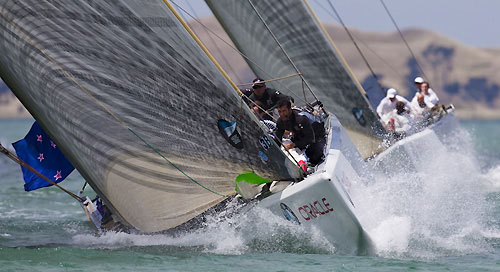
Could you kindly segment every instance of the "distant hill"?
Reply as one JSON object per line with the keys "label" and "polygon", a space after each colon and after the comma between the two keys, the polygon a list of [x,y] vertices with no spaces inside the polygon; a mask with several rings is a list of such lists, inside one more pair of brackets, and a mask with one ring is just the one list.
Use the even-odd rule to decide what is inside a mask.
{"label": "distant hill", "polygon": [[[409,44],[424,72],[425,76],[420,73],[416,63],[397,32],[387,33],[364,32],[354,29],[350,29],[353,36],[384,87],[392,87],[397,89],[399,93],[407,97],[412,98],[415,92],[413,80],[416,76],[421,76],[430,82],[431,86],[437,93],[442,103],[454,103],[457,109],[457,115],[462,118],[500,118],[500,48],[473,48],[454,40],[430,31],[419,29],[408,29],[403,31],[403,35]],[[363,85],[373,104],[378,104],[383,94],[374,81],[360,55],[342,27],[336,24],[326,24],[325,27],[358,79]],[[231,47],[215,37],[210,38],[207,31],[198,24],[193,22],[192,27],[197,34],[228,73],[234,81],[241,83],[251,81],[253,77],[252,73],[243,60]],[[203,22],[207,27],[226,40],[230,40],[214,18],[204,18]]]}
{"label": "distant hill", "polygon": [[[380,75],[382,85],[395,88],[408,97],[414,97],[413,80],[416,76],[423,76],[437,93],[442,103],[454,103],[457,109],[457,115],[463,118],[500,118],[500,49],[496,48],[489,49],[469,47],[457,41],[430,31],[419,29],[409,29],[402,32],[427,77],[421,75],[416,63],[397,32],[383,34],[351,30],[354,36],[362,40],[358,44],[376,74]],[[327,25],[328,31],[347,60],[360,81],[366,83],[370,81],[369,71],[343,29],[336,25]]]}
{"label": "distant hill", "polygon": [[[383,86],[396,88],[401,94],[411,98],[414,93],[413,79],[417,76],[423,76],[437,93],[443,103],[454,103],[457,109],[457,115],[462,118],[500,118],[500,48],[475,48],[464,45],[459,42],[436,33],[420,29],[407,29],[402,32],[410,45],[424,71],[425,76],[420,73],[416,63],[405,46],[397,32],[387,33],[364,32],[359,30],[351,29],[352,33]],[[193,29],[234,81],[238,83],[248,83],[254,78],[253,74],[241,56],[228,45],[215,36],[209,36],[207,31],[197,23],[191,22]],[[335,24],[327,24],[326,28],[332,38],[371,98],[372,103],[376,104],[383,95],[382,91],[377,87],[366,66],[342,27]],[[19,117],[30,116],[27,112],[12,94],[6,90],[4,83],[0,81],[0,117]],[[205,25],[232,45],[230,40],[215,19],[211,17],[202,20]]]}

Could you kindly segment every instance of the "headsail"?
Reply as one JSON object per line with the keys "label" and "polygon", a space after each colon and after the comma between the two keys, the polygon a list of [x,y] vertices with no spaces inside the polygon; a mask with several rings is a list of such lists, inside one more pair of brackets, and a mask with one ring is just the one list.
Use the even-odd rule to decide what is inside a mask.
{"label": "headsail", "polygon": [[[264,0],[254,1],[205,0],[240,51],[252,60],[249,64],[257,75],[265,79],[276,78],[297,73],[291,65],[253,9],[252,4],[256,7],[257,11],[283,47],[316,95],[323,103],[327,109],[335,114],[347,130],[357,147],[365,157],[370,155],[379,146],[380,140],[375,131],[382,128],[378,119],[365,96],[364,91],[358,82],[348,70],[339,53],[324,32],[307,5],[301,0],[279,1]],[[302,94],[302,82],[298,76],[291,79],[280,80],[276,88],[285,93],[294,93],[296,97],[305,97],[310,103],[312,98]]]}
{"label": "headsail", "polygon": [[[263,146],[258,141],[265,133],[259,128],[257,120],[246,107],[241,107],[240,98],[186,31],[162,0],[72,1],[24,0],[20,1],[3,1],[0,5],[0,74],[11,89],[84,177],[123,221],[143,231],[154,232],[172,228],[196,216],[234,192],[234,178],[246,170],[254,170],[258,175],[274,180],[300,177],[297,167],[287,164],[288,160],[275,144]],[[237,146],[231,145],[221,133],[218,126],[219,120],[235,122],[239,137],[231,140],[243,142]]]}

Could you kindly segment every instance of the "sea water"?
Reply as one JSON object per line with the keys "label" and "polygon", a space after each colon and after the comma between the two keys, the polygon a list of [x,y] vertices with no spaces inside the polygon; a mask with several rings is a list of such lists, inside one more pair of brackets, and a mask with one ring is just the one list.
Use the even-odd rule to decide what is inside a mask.
{"label": "sea water", "polygon": [[[78,203],[56,188],[46,188],[31,192],[24,192],[20,167],[4,156],[0,156],[0,271],[91,271],[120,271],[127,270],[158,271],[401,271],[407,270],[434,271],[499,271],[500,265],[500,121],[462,121],[464,132],[459,134],[461,144],[448,151],[428,157],[425,171],[413,172],[406,169],[393,169],[391,175],[378,174],[368,181],[356,185],[351,194],[360,220],[375,243],[376,251],[373,256],[346,256],[337,254],[334,246],[324,239],[319,231],[303,229],[263,209],[257,209],[225,220],[210,218],[202,229],[177,235],[147,235],[116,233],[97,234],[88,221]],[[11,143],[25,136],[34,120],[0,120],[0,143],[12,151]],[[79,191],[85,181],[75,171],[62,185],[74,192]]]}

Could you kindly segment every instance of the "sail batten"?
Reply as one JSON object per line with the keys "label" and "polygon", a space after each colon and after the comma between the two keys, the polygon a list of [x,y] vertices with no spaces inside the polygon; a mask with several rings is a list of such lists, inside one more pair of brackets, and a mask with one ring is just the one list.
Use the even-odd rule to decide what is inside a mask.
{"label": "sail batten", "polygon": [[[0,3],[0,10],[5,16],[0,17],[0,50],[7,53],[0,56],[0,75],[34,117],[58,144],[65,155],[124,223],[143,231],[152,232],[161,231],[178,226],[223,200],[234,191],[234,178],[249,169],[268,179],[295,179],[301,176],[298,167],[291,164],[275,143],[264,148],[259,142],[260,137],[267,137],[249,109],[240,107],[240,98],[231,85],[221,74],[182,26],[162,0],[74,1],[23,0]],[[231,145],[218,128],[218,120],[235,121],[242,145],[237,148]]]}

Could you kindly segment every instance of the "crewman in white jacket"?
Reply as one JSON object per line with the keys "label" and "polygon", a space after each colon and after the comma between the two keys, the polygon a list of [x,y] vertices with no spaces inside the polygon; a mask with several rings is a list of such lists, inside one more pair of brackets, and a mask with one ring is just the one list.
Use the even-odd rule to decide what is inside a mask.
{"label": "crewman in white jacket", "polygon": [[424,95],[424,99],[427,105],[432,108],[433,107],[439,103],[439,99],[434,91],[430,88],[430,84],[420,77],[416,77],[415,80],[415,84],[417,88],[417,93],[416,91],[414,98],[413,96],[412,102],[417,99],[417,95],[420,94]]}
{"label": "crewman in white jacket", "polygon": [[396,103],[399,101],[403,102],[405,105],[405,110],[409,112],[411,111],[411,106],[408,100],[405,98],[399,95],[397,95],[397,91],[393,88],[391,88],[387,90],[386,97],[383,98],[378,106],[376,110],[381,119],[384,119],[384,115],[386,115],[392,112],[396,107]]}
{"label": "crewman in white jacket", "polygon": [[411,130],[414,124],[413,118],[406,112],[404,103],[401,101],[396,102],[396,108],[390,113],[385,115],[385,119],[384,124],[386,128],[389,132],[392,132],[401,137],[403,137],[406,135],[411,134]]}

